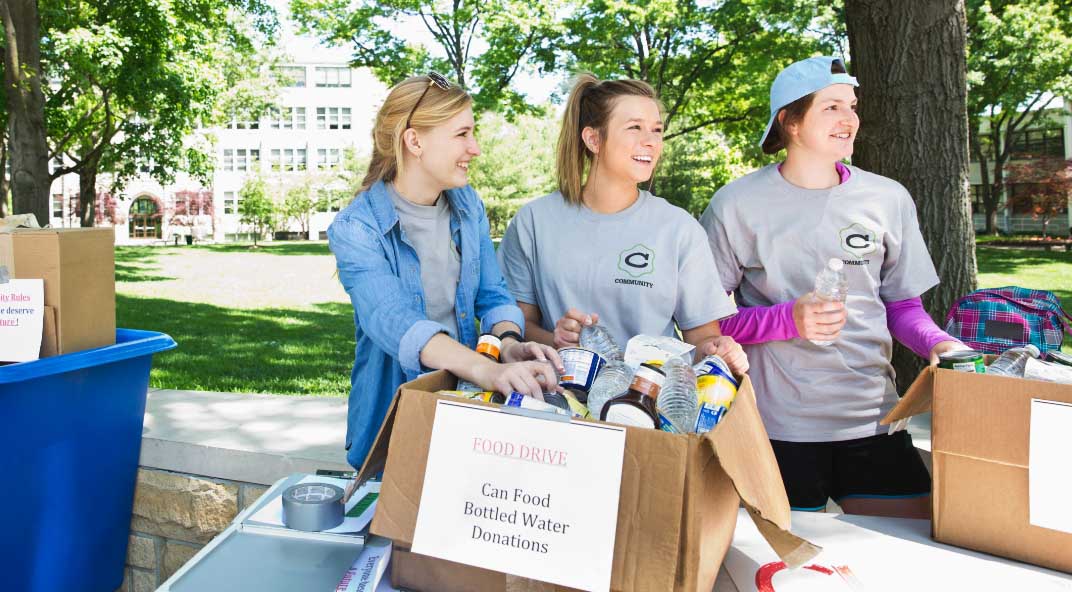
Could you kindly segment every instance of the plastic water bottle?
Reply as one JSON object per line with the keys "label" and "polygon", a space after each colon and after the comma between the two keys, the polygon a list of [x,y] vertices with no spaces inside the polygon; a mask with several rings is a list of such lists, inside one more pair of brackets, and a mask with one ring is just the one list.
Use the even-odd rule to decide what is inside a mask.
{"label": "plastic water bottle", "polygon": [[587,406],[593,417],[599,418],[606,402],[627,392],[634,376],[632,369],[619,359],[606,364],[596,377],[588,393]]}
{"label": "plastic water bottle", "polygon": [[591,350],[595,352],[605,359],[608,364],[613,361],[623,361],[623,354],[621,349],[607,330],[603,326],[596,324],[582,326],[579,343],[582,348]]}
{"label": "plastic water bottle", "polygon": [[664,416],[668,419],[681,431],[686,433],[691,432],[695,424],[698,411],[698,395],[696,374],[692,367],[680,358],[675,356],[667,360],[663,365],[666,378],[656,401],[658,407]]}
{"label": "plastic water bottle", "polygon": [[992,363],[986,367],[985,373],[1002,376],[1023,378],[1028,358],[1039,358],[1040,354],[1040,350],[1032,344],[1021,347],[1017,347],[1009,349],[1004,352]]}
{"label": "plastic water bottle", "polygon": [[[816,300],[822,302],[845,302],[848,288],[847,279],[843,271],[844,264],[840,259],[831,258],[824,269],[817,275],[813,294]],[[828,346],[835,342],[832,341],[811,340],[815,345]]]}

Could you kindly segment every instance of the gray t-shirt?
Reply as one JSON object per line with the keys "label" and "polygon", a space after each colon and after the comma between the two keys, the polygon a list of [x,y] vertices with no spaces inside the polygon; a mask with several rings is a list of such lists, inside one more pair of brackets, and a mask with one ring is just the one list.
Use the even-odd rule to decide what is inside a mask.
{"label": "gray t-shirt", "polygon": [[420,265],[420,274],[425,300],[425,313],[428,319],[444,325],[450,332],[451,337],[458,338],[458,325],[455,313],[455,302],[460,273],[461,256],[451,236],[449,200],[442,194],[432,206],[422,206],[408,201],[399,195],[393,184],[388,184],[388,190],[399,218],[405,239],[416,251]]}
{"label": "gray t-shirt", "polygon": [[722,288],[702,227],[687,212],[643,190],[629,208],[614,214],[599,214],[582,205],[569,204],[558,191],[525,204],[511,222],[498,252],[499,262],[510,289],[518,301],[539,306],[542,327],[550,332],[569,308],[598,314],[601,322],[623,349],[629,338],[639,334],[675,335],[674,322],[682,329],[691,329],[736,313],[736,309]]}
{"label": "gray t-shirt", "polygon": [[905,188],[893,180],[850,166],[851,178],[832,189],[812,190],[799,188],[787,182],[773,164],[730,183],[718,191],[701,218],[725,286],[734,291],[739,306],[767,306],[793,300],[814,289],[815,276],[830,258],[841,258],[848,281],[847,321],[836,343],[823,347],[800,338],[744,346],[749,357],[751,378],[767,431],[771,439],[802,442],[839,441],[872,436],[887,430],[877,422],[898,402],[891,363],[892,339],[888,330],[884,303],[917,297],[939,282],[918,225],[914,203]]}

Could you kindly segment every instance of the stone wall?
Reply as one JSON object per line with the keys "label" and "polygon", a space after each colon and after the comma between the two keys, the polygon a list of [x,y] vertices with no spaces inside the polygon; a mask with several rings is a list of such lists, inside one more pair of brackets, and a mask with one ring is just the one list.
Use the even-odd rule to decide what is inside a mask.
{"label": "stone wall", "polygon": [[125,592],[151,592],[164,582],[213,538],[227,527],[239,512],[257,500],[268,488],[263,485],[213,478],[141,467],[138,473],[124,581],[120,591]]}

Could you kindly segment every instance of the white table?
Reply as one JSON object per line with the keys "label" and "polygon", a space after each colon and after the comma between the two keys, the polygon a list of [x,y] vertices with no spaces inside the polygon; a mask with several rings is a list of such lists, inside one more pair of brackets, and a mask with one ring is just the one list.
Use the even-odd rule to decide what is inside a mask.
{"label": "white table", "polygon": [[[794,511],[792,515],[793,532],[824,548],[817,561],[825,557],[843,559],[851,557],[854,549],[861,554],[859,575],[868,592],[876,590],[945,590],[1072,591],[1072,575],[936,542],[930,538],[930,521]],[[760,553],[754,549],[764,545],[746,513],[741,509],[737,530],[730,551],[747,549],[749,559]],[[714,586],[714,592],[740,592],[730,577],[725,561]],[[858,539],[848,539],[846,533],[833,534],[836,529],[846,530],[845,525],[857,526]],[[758,555],[753,566],[776,558],[767,546],[770,556]],[[826,522],[836,520],[841,524]]]}

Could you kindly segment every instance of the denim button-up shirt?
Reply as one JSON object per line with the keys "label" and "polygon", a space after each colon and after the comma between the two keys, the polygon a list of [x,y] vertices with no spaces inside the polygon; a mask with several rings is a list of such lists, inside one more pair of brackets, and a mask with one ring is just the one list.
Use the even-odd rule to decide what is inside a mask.
{"label": "denim button-up shirt", "polygon": [[[436,333],[450,333],[446,327],[426,318],[418,255],[406,238],[385,185],[381,180],[359,195],[335,217],[327,232],[330,248],[335,255],[340,279],[351,300],[354,310],[356,350],[348,404],[347,460],[358,469],[367,455],[398,386],[429,370],[420,363],[420,351]],[[455,313],[460,334],[453,338],[473,349],[477,341],[476,318],[486,330],[505,320],[523,327],[523,316],[507,287],[498,266],[483,203],[470,186],[445,191],[450,207],[450,228],[452,239],[461,251],[461,270],[455,298]]]}

